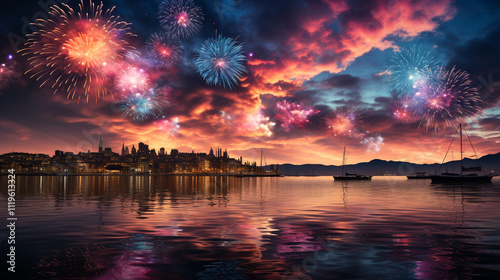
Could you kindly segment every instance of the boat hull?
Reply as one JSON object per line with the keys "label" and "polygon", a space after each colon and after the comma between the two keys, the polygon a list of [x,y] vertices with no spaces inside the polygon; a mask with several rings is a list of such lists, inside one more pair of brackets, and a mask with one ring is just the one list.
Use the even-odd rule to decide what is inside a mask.
{"label": "boat hull", "polygon": [[334,180],[371,180],[372,176],[333,176]]}
{"label": "boat hull", "polygon": [[430,177],[432,181],[432,183],[486,183],[491,182],[493,176],[462,176],[458,175],[458,176],[436,175],[431,175]]}
{"label": "boat hull", "polygon": [[411,175],[407,176],[407,179],[431,179],[431,177],[429,176],[422,176],[414,175]]}

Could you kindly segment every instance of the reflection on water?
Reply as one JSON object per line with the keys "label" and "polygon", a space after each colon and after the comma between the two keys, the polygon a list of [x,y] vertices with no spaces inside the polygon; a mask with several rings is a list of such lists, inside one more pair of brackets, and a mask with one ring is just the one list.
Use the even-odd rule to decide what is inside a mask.
{"label": "reflection on water", "polygon": [[[500,183],[497,178],[492,184],[470,186],[431,185],[427,180],[408,180],[397,177],[379,177],[370,182],[334,182],[331,177],[240,178],[222,177],[124,176],[76,176],[72,177],[20,177],[17,181],[17,274],[18,279],[295,279],[484,279],[500,274]],[[6,201],[6,177],[1,177],[1,200]],[[4,241],[0,246],[4,253],[8,249]],[[5,221],[5,210],[0,217]],[[7,232],[2,230],[2,241]]]}

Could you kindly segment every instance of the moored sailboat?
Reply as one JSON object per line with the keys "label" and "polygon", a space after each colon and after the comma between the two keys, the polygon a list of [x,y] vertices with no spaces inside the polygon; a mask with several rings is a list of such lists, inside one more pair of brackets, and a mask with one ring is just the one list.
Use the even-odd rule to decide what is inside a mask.
{"label": "moored sailboat", "polygon": [[333,176],[334,180],[371,180],[372,176],[365,175],[361,175],[349,173],[345,173],[345,145],[344,147],[343,158],[342,165],[342,169],[341,173],[343,174],[337,176]]}
{"label": "moored sailboat", "polygon": [[[447,172],[437,175],[429,175],[433,183],[484,183],[491,182],[493,175],[487,175],[484,171],[480,163],[471,140],[469,136],[465,130],[465,132],[471,146],[474,152],[475,156],[479,163],[479,166],[473,167],[465,167],[463,164],[463,126],[461,122],[456,130],[460,132],[460,173],[451,173]],[[457,133],[456,131],[455,134],[451,142],[447,152],[443,161],[444,162]]]}

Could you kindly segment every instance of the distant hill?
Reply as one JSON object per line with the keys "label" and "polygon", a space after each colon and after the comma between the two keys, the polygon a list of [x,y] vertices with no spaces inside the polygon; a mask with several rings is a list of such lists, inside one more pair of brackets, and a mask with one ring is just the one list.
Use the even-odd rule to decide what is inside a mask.
{"label": "distant hill", "polygon": [[[385,174],[406,175],[411,175],[417,172],[426,172],[432,174],[438,173],[439,168],[441,173],[447,170],[450,172],[459,172],[459,161],[446,162],[442,167],[439,163],[433,164],[419,164],[397,161],[389,161],[374,159],[373,161],[344,166],[347,173],[353,173],[377,176]],[[280,173],[284,175],[293,176],[327,176],[337,174],[341,174],[341,166],[313,164],[298,165],[288,164],[284,164],[279,166]],[[493,170],[499,173],[500,169],[500,153],[491,155],[487,155],[480,158],[481,164],[484,170],[488,173]],[[478,161],[466,158],[464,160],[464,166],[469,167],[478,166]]]}

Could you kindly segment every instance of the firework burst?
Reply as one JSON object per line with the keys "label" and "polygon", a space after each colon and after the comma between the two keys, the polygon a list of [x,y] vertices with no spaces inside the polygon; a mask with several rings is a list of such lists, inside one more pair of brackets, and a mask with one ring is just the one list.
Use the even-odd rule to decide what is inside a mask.
{"label": "firework burst", "polygon": [[411,93],[419,86],[426,82],[425,80],[427,76],[426,72],[438,66],[438,62],[432,52],[424,50],[422,46],[413,46],[395,53],[388,66],[385,71],[384,81],[389,91],[405,94]]}
{"label": "firework burst", "polygon": [[194,0],[165,0],[160,4],[159,13],[159,19],[162,27],[168,34],[175,34],[184,39],[192,37],[200,31],[204,17],[201,8],[195,5]]}
{"label": "firework burst", "polygon": [[292,126],[298,127],[302,127],[309,123],[309,119],[308,118],[315,114],[319,113],[319,111],[313,108],[305,106],[302,104],[288,102],[286,100],[277,102],[276,107],[278,113],[274,116],[281,122],[281,127],[283,127],[285,132],[289,132]]}
{"label": "firework burst", "polygon": [[416,101],[412,97],[405,95],[401,96],[394,96],[390,104],[392,116],[397,122],[406,123],[412,123],[418,120],[415,114],[415,109]]}
{"label": "firework burst", "polygon": [[372,136],[364,138],[361,142],[361,144],[365,145],[366,149],[366,153],[377,153],[381,151],[382,147],[384,144],[384,139],[380,136],[376,136],[374,137]]}
{"label": "firework burst", "polygon": [[222,110],[218,117],[216,124],[213,126],[217,132],[229,137],[238,136],[256,138],[269,137],[273,136],[273,130],[276,124],[270,120],[270,118],[265,116],[259,112],[255,113],[235,114],[231,114]]}
{"label": "firework burst", "polygon": [[141,122],[145,121],[149,119],[153,119],[158,118],[163,115],[168,104],[167,97],[160,92],[152,88],[141,92],[132,93],[128,94],[124,100],[118,104],[118,108],[123,112],[124,116],[135,122]]}
{"label": "firework burst", "polygon": [[242,53],[242,45],[230,38],[226,38],[219,35],[218,37],[206,40],[203,44],[196,61],[197,71],[206,82],[208,85],[215,85],[232,88],[235,85],[237,85],[243,74],[248,72],[243,64],[246,60],[246,56]]}
{"label": "firework burst", "polygon": [[273,136],[273,129],[277,123],[272,122],[269,117],[265,116],[261,112],[254,114],[248,114],[243,117],[243,122],[239,125],[238,130],[239,135],[247,137],[252,137],[256,138],[265,137],[269,137]]}
{"label": "firework burst", "polygon": [[40,30],[28,35],[27,48],[21,50],[24,55],[29,55],[29,61],[32,68],[26,72],[38,81],[42,81],[41,85],[51,85],[55,92],[60,91],[66,92],[69,98],[78,97],[78,101],[83,96],[88,100],[91,95],[96,96],[96,101],[102,95],[109,93],[108,87],[110,82],[109,75],[115,72],[122,63],[125,55],[134,49],[127,40],[133,35],[127,31],[129,24],[112,15],[113,9],[103,12],[103,5],[94,5],[90,0],[87,6],[81,0],[78,13],[67,5],[52,6],[48,20],[39,19],[34,25]]}
{"label": "firework burst", "polygon": [[146,49],[149,56],[155,63],[157,65],[165,67],[169,67],[173,65],[179,61],[181,57],[182,53],[182,46],[179,37],[170,33],[161,32],[152,34],[147,43]]}
{"label": "firework burst", "polygon": [[129,67],[122,70],[117,74],[116,79],[116,87],[121,91],[126,93],[132,91],[140,91],[146,89],[150,84],[149,76],[144,70],[136,67]]}
{"label": "firework burst", "polygon": [[433,126],[436,130],[442,127],[452,126],[457,122],[470,122],[476,118],[480,109],[480,103],[482,102],[477,89],[471,86],[471,81],[467,72],[454,68],[448,71],[441,69],[435,73],[436,82],[429,82],[422,86],[415,95],[418,105],[415,113],[421,118],[420,124],[428,128]]}
{"label": "firework burst", "polygon": [[343,108],[335,111],[331,116],[327,117],[326,122],[329,131],[335,136],[355,137],[359,137],[363,132],[361,128],[362,124],[362,117],[359,111],[354,109],[347,108]]}

